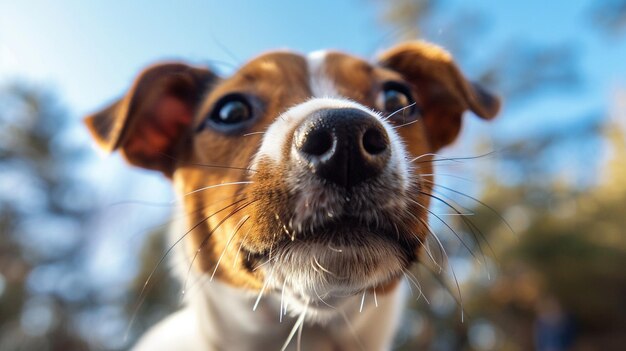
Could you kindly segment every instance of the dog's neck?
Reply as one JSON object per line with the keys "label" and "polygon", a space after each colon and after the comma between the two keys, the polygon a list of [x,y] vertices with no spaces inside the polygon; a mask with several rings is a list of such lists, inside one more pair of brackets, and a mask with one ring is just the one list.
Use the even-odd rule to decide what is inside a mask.
{"label": "dog's neck", "polygon": [[[358,296],[346,297],[339,303],[330,319],[321,323],[312,322],[306,316],[300,331],[297,323],[303,312],[293,312],[281,317],[281,294],[274,292],[268,292],[253,309],[259,294],[254,293],[216,281],[209,282],[207,277],[206,283],[188,299],[186,308],[193,310],[197,315],[201,333],[206,339],[206,344],[211,346],[213,350],[280,350],[288,342],[287,350],[385,350],[390,349],[403,304],[406,289],[402,286],[395,287],[394,291],[377,298],[375,303],[373,295]],[[289,341],[292,331],[294,336]]]}

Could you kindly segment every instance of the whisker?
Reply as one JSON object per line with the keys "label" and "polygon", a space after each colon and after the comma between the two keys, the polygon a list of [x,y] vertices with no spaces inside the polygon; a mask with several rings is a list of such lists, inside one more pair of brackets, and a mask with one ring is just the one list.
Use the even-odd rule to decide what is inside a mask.
{"label": "whisker", "polygon": [[460,306],[461,312],[461,323],[465,322],[464,321],[464,312],[465,314],[463,299],[462,294],[460,289],[460,285],[453,266],[451,263],[449,266],[452,274],[453,275],[456,287],[459,297]]}
{"label": "whisker", "polygon": [[249,181],[240,181],[236,182],[222,183],[204,187],[197,189],[194,190],[184,194],[183,197],[206,190],[220,187],[224,186],[239,185],[245,185],[252,184],[255,182]]}
{"label": "whisker", "polygon": [[241,65],[242,61],[241,59],[236,56],[238,55],[236,55],[216,37],[215,33],[211,30],[212,31],[209,31],[212,41],[232,60],[236,62],[236,65],[232,64],[233,63],[223,62],[228,65],[233,69],[240,65]]}
{"label": "whisker", "polygon": [[297,341],[297,351],[301,351],[302,340],[302,336],[304,323],[303,321],[298,328]]}
{"label": "whisker", "polygon": [[[468,212],[464,212],[456,211],[453,213],[437,213],[438,215],[443,216],[473,216],[476,214],[475,213],[470,211],[470,210],[458,204],[452,200],[449,201],[453,202],[460,207],[467,211]],[[418,201],[413,200],[409,200],[413,203],[415,203]],[[428,188],[428,189],[432,191],[432,188]],[[424,205],[420,205],[420,207],[424,207]]]}
{"label": "whisker", "polygon": [[[473,257],[480,262],[480,261],[476,256],[472,249],[469,246],[455,230],[442,218],[431,210],[425,206],[422,205],[417,202],[414,202],[417,204],[440,221],[443,224],[455,235],[472,256]],[[421,191],[419,192],[424,195],[431,196],[432,198],[432,195]],[[440,199],[440,201],[444,201],[442,200]],[[484,255],[483,258],[484,260]]]}
{"label": "whisker", "polygon": [[315,266],[313,263],[312,259],[310,262],[310,264],[311,268],[326,282],[328,282],[328,278],[324,275],[320,273],[320,272]]}
{"label": "whisker", "polygon": [[413,236],[417,239],[420,244],[424,249],[428,256],[434,264],[438,267],[440,272],[443,270],[443,269],[440,264],[436,261],[429,246],[427,242],[425,242],[421,239],[419,237],[416,233],[412,233]]}
{"label": "whisker", "polygon": [[[187,283],[188,280],[195,261],[197,258],[200,252],[204,247],[214,232],[224,223],[234,215],[256,201],[257,200],[253,200],[248,202],[237,208],[231,212],[217,224],[215,228],[211,229],[205,237],[200,244],[193,257],[190,263],[188,268],[186,277],[182,288],[181,295],[184,296]],[[210,218],[208,216],[205,221]]]}
{"label": "whisker", "polygon": [[361,300],[359,312],[361,313],[363,310],[365,299],[366,292],[364,289],[363,294]]}
{"label": "whisker", "polygon": [[[445,157],[441,155],[436,153],[424,153],[410,160],[409,159],[409,163],[412,163],[424,157],[430,156],[437,157]],[[461,161],[456,161],[459,162]],[[452,161],[454,161],[453,159]]]}
{"label": "whisker", "polygon": [[442,243],[438,237],[432,229],[428,224],[427,222],[420,218],[418,218],[419,220],[425,227],[429,233],[431,237],[434,237],[438,245],[439,250],[442,257],[447,262],[449,261],[449,257]]}
{"label": "whisker", "polygon": [[242,135],[245,136],[258,135],[262,135],[266,133],[267,132],[260,131],[258,132],[252,132],[244,134]]}
{"label": "whisker", "polygon": [[308,305],[308,301],[305,305],[303,310],[299,317],[295,323],[282,348],[281,347],[281,351],[285,351],[293,338],[296,332],[300,328],[304,321],[308,309],[309,303]]}
{"label": "whisker", "polygon": [[[427,250],[426,250],[429,256],[435,265],[435,266],[439,268],[439,270],[440,274],[443,270],[442,266],[435,260],[433,256],[431,246],[430,248],[430,243],[427,237],[424,243],[425,244],[425,248],[427,248]],[[443,258],[443,255],[440,256]]]}
{"label": "whisker", "polygon": [[242,239],[242,241],[241,241],[237,252],[235,258],[233,262],[233,269],[234,269],[237,263],[244,243],[246,239],[251,231],[253,227],[251,225],[250,227]]}
{"label": "whisker", "polygon": [[[416,298],[416,302],[421,297],[423,297],[425,301],[430,306],[430,302],[424,293],[418,279],[417,278],[412,272],[406,269],[404,269],[403,273],[409,282],[414,284],[414,286],[418,289],[419,293],[418,297]],[[409,286],[410,288],[410,283]]]}
{"label": "whisker", "polygon": [[436,213],[440,216],[461,216],[463,217],[472,216],[476,215],[473,213]]}
{"label": "whisker", "polygon": [[213,281],[213,279],[216,273],[222,259],[225,253],[233,239],[238,232],[241,227],[245,224],[250,217],[251,216],[247,215],[243,217],[242,218],[236,225],[233,233],[228,240],[217,261],[214,271],[213,271],[209,281]]}
{"label": "whisker", "polygon": [[513,235],[517,235],[517,234],[504,217],[495,209],[484,202],[474,197],[454,189],[440,184],[436,184],[431,181],[431,182],[435,187],[439,187],[472,200],[483,206],[499,218]]}
{"label": "whisker", "polygon": [[[453,174],[444,173],[438,172],[440,173],[421,173],[417,175],[421,177],[436,176],[442,176],[456,179],[465,181],[471,183],[477,183],[473,180],[465,177],[463,177]],[[428,179],[422,178],[423,180],[427,180]]]}
{"label": "whisker", "polygon": [[268,254],[269,259],[267,260],[270,261],[272,260],[272,257],[274,245],[276,242],[276,232],[273,232],[272,242],[271,242]]}
{"label": "whisker", "polygon": [[426,180],[424,179],[425,183],[430,183],[428,184],[424,184],[424,189],[427,189],[430,193],[435,193],[444,198],[456,207],[463,211],[464,214],[471,215],[477,215],[474,211],[468,207],[462,204],[460,204],[458,200],[453,198],[451,195],[439,189],[436,183],[432,181]]}
{"label": "whisker", "polygon": [[[194,166],[206,168],[230,169],[236,170],[257,172],[256,171],[256,170],[246,167],[227,166],[223,165],[207,164],[196,163],[192,162],[184,163],[184,165],[190,166]],[[173,160],[178,162],[182,161],[175,157],[162,152],[159,153],[159,154]]]}
{"label": "whisker", "polygon": [[312,255],[313,259],[315,263],[322,271],[327,273],[333,276],[333,277],[337,277],[337,275],[329,270],[323,267],[319,262],[315,256],[316,255]]}
{"label": "whisker", "polygon": [[252,272],[254,272],[260,268],[270,263],[271,261],[272,263],[272,259],[269,259],[264,262],[259,264],[254,267],[253,266]]}
{"label": "whisker", "polygon": [[151,278],[159,267],[163,262],[168,255],[174,248],[177,245],[190,233],[209,219],[215,215],[245,200],[245,197],[232,203],[218,210],[212,214],[204,218],[200,221],[196,223],[187,231],[172,244],[165,252],[159,260],[149,275],[140,292],[140,296],[142,296]]}
{"label": "whisker", "polygon": [[443,276],[432,271],[430,267],[426,266],[427,270],[426,271],[430,272],[432,277],[443,286],[446,290],[454,300],[461,310],[461,322],[464,323],[464,314],[466,313],[463,306],[463,302],[461,293],[460,288],[452,267],[451,268],[452,273],[455,280],[456,285],[456,289],[459,297],[458,301],[457,298],[453,292],[451,287],[449,287]]}
{"label": "whisker", "polygon": [[[220,199],[213,201],[209,204],[204,206],[200,206],[192,211],[186,211],[178,213],[175,215],[169,216],[169,219],[158,223],[158,224],[148,226],[130,235],[129,241],[135,240],[140,234],[144,233],[153,232],[163,227],[171,225],[176,222],[180,220],[186,219],[192,215],[202,211],[209,207],[214,205],[220,202],[242,196],[242,194],[234,194],[236,195],[224,197]],[[171,202],[175,205],[175,200]]]}
{"label": "whisker", "polygon": [[266,278],[265,282],[262,287],[259,293],[252,310],[255,312],[265,291],[267,287],[272,279],[275,268],[275,265],[270,272],[269,276]]}
{"label": "whisker", "polygon": [[356,342],[359,347],[359,349],[363,351],[366,350],[361,341],[352,324],[344,311],[340,309],[337,309],[337,310],[344,320],[347,326]]}
{"label": "whisker", "polygon": [[419,119],[417,119],[412,121],[396,126],[394,126],[393,129],[398,129],[412,124],[422,121]]}
{"label": "whisker", "polygon": [[387,121],[388,120],[396,114],[403,111],[416,105],[416,102],[410,104],[395,111],[382,119],[383,121]]}
{"label": "whisker", "polygon": [[148,285],[157,270],[161,265],[169,254],[174,248],[177,245],[190,233],[198,227],[204,223],[210,218],[220,212],[230,207],[234,206],[240,202],[245,200],[245,198],[236,201],[206,217],[192,226],[192,227],[174,242],[165,252],[158,261],[154,268],[152,269],[142,287],[139,294],[139,300],[136,307],[134,308],[126,333],[126,338],[130,332],[130,330],[146,297],[145,293]]}
{"label": "whisker", "polygon": [[284,293],[287,280],[286,278],[283,282],[281,290],[280,310],[279,315],[279,322],[282,323],[283,315],[283,310],[286,310],[286,306],[284,306]]}
{"label": "whisker", "polygon": [[317,290],[316,286],[314,284],[313,286],[313,290],[317,297],[319,301],[320,301],[325,305],[332,309],[337,310],[337,308],[336,307],[331,305],[322,298]]}
{"label": "whisker", "polygon": [[[491,252],[494,257],[497,257],[492,247],[488,241],[487,241],[485,236],[479,228],[468,218],[461,216],[461,219],[472,234],[476,243],[478,246],[482,256],[485,267],[487,267],[485,255],[480,242],[479,238],[482,238],[487,245]],[[459,211],[447,202],[436,195],[428,194],[432,198],[438,200],[443,203],[454,211]],[[487,269],[487,274],[489,279],[491,279],[489,271]]]}
{"label": "whisker", "polygon": [[190,297],[190,294],[194,287],[203,285],[211,283],[211,282],[208,277],[203,274],[198,275],[191,278],[195,278],[192,282],[186,289],[185,295]]}
{"label": "whisker", "polygon": [[419,156],[410,161],[410,163],[438,162],[443,161],[454,161],[456,162],[464,160],[472,160],[482,158],[498,153],[499,152],[495,150],[481,155],[476,156],[460,157],[446,157],[434,154],[428,154],[442,157],[438,159],[415,162],[418,159],[423,156]]}
{"label": "whisker", "polygon": [[341,249],[337,249],[333,247],[329,244],[326,246],[332,251],[339,253],[343,253],[343,250]]}
{"label": "whisker", "polygon": [[[289,303],[289,301],[287,300],[285,300],[283,315],[284,316],[288,315],[287,314]],[[285,278],[285,282],[287,279],[288,278]]]}

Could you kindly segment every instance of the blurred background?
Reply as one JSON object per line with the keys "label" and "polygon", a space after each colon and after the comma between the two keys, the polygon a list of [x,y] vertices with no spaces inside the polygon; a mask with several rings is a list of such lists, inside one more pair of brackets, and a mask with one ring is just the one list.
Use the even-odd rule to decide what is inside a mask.
{"label": "blurred background", "polygon": [[549,1],[529,0],[524,2],[439,0],[263,1],[115,2],[41,1],[0,1],[0,350],[126,350],[144,330],[177,307],[181,299],[180,286],[170,278],[167,265],[159,269],[142,302],[139,291],[166,248],[164,239],[175,205],[167,182],[158,174],[127,167],[118,155],[104,157],[96,151],[80,119],[122,94],[142,67],[161,59],[181,59],[197,64],[208,64],[226,76],[253,55],[270,49],[288,48],[302,52],[333,47],[368,58],[402,40],[424,38],[450,50],[466,75],[503,96],[506,105],[498,119],[489,123],[467,116],[461,139],[443,154],[468,160],[439,162],[436,194],[466,215],[460,216],[444,204],[436,204],[431,221],[447,252],[447,260],[431,241],[433,259],[423,256],[424,264],[414,270],[412,303],[396,343],[398,350],[623,350],[626,343],[626,32],[626,0]]}

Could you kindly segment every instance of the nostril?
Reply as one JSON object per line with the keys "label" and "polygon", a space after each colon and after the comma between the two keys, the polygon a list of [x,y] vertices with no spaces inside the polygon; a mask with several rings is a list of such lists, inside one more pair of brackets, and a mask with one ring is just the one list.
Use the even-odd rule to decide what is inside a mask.
{"label": "nostril", "polygon": [[328,130],[316,130],[309,132],[304,143],[301,147],[300,150],[305,153],[314,156],[321,156],[328,152],[332,149],[333,143],[333,138],[331,134]]}
{"label": "nostril", "polygon": [[387,149],[388,145],[388,141],[386,135],[380,130],[376,128],[369,128],[363,135],[362,141],[364,150],[371,155],[375,155],[379,154],[383,152]]}

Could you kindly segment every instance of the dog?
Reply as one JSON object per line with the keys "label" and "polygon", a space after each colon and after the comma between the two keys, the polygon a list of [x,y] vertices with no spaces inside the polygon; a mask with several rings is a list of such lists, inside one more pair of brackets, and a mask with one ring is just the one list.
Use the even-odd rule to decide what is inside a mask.
{"label": "dog", "polygon": [[371,62],[337,51],[319,51],[306,55],[285,51],[268,52],[250,60],[229,77],[220,77],[209,69],[176,62],[159,63],[144,70],[122,98],[84,121],[99,146],[109,152],[119,150],[130,164],[162,173],[172,181],[186,218],[185,230],[173,231],[172,246],[179,261],[179,277],[185,282],[200,279],[194,293],[187,295],[184,307],[153,327],[136,343],[134,350],[390,350],[401,315],[407,289],[401,283],[407,269],[417,262],[428,234],[427,215],[432,186],[434,153],[454,141],[461,129],[463,112],[469,110],[483,119],[493,119],[500,107],[499,98],[464,77],[449,54],[437,46],[419,40],[396,45]]}

